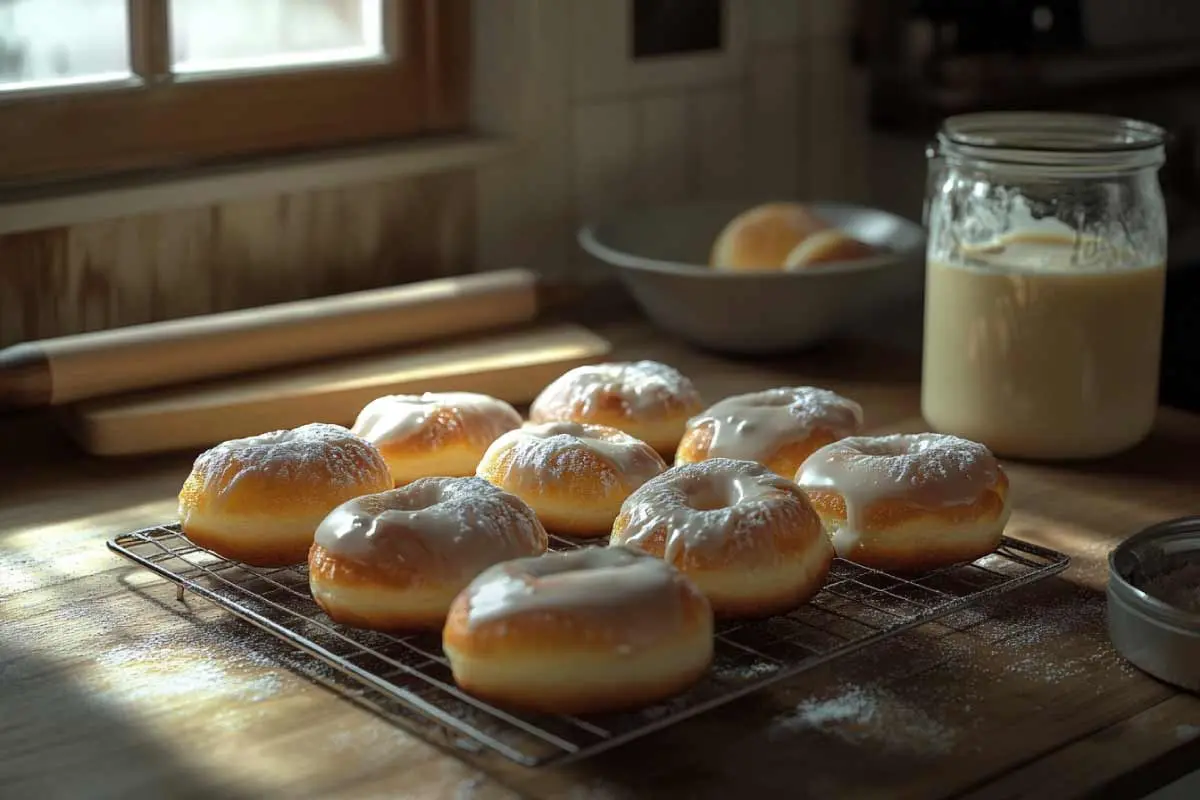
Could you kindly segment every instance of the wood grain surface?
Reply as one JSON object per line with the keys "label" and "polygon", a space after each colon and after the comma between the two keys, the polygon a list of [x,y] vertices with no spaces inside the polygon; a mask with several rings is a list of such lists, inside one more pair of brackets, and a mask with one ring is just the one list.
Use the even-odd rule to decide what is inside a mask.
{"label": "wood grain surface", "polygon": [[238,199],[213,206],[149,213],[59,228],[0,236],[0,347],[20,342],[373,288],[468,272],[474,249],[474,178],[469,171],[453,171],[355,186]]}
{"label": "wood grain surface", "polygon": [[[177,601],[171,586],[107,552],[102,542],[116,533],[173,517],[175,493],[191,462],[187,455],[109,461],[81,458],[38,417],[28,414],[1,416],[0,507],[0,785],[13,797],[418,797],[485,798],[771,797],[944,798],[1131,796],[1169,781],[1200,757],[1200,701],[1141,674],[1113,653],[1104,631],[1104,556],[1116,541],[1150,523],[1200,509],[1200,481],[1194,455],[1200,445],[1200,417],[1164,410],[1148,443],[1108,462],[1068,467],[1008,462],[1016,508],[1009,533],[1071,553],[1074,563],[1065,575],[915,631],[576,766],[530,771],[427,744],[352,704],[322,685],[323,675],[268,637],[194,598]],[[707,399],[773,385],[812,383],[844,392],[862,402],[873,431],[919,429],[916,365],[892,352],[849,342],[834,343],[798,358],[754,362],[693,353],[634,323],[599,327],[621,357],[661,358],[690,373]]]}

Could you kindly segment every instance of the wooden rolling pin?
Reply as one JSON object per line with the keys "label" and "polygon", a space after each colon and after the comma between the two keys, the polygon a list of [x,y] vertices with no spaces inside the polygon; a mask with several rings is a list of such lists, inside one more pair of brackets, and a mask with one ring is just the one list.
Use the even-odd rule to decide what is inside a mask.
{"label": "wooden rolling pin", "polygon": [[351,425],[364,404],[383,394],[435,391],[466,391],[486,393],[520,406],[531,401],[544,386],[570,368],[602,359],[611,351],[609,341],[576,324],[556,324],[435,343],[394,352],[336,359],[333,363],[293,366],[261,374],[222,378],[199,385],[154,390],[123,396],[99,398],[68,406],[59,415],[66,428],[84,450],[94,455],[119,456],[202,448],[224,440],[318,421]]}
{"label": "wooden rolling pin", "polygon": [[529,321],[537,315],[536,276],[528,270],[514,269],[418,282],[392,287],[23,343],[0,351],[0,404],[23,406],[59,405],[83,399],[176,384],[423,341]]}

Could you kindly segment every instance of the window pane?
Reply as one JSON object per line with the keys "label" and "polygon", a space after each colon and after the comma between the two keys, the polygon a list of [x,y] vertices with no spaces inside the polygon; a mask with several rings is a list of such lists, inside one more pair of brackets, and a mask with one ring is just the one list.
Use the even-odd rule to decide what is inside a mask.
{"label": "window pane", "polygon": [[0,92],[126,79],[130,77],[127,8],[127,0],[0,0]]}
{"label": "window pane", "polygon": [[267,69],[378,58],[384,53],[382,30],[382,0],[172,0],[170,10],[173,69],[177,72],[203,72],[227,70]]}

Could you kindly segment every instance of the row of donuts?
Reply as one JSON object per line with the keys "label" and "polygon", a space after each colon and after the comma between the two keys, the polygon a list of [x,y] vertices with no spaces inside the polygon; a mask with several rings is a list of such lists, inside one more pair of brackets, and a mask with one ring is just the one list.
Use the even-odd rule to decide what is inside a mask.
{"label": "row of donuts", "polygon": [[[950,437],[856,437],[863,417],[857,404],[827,391],[800,386],[729,398],[703,412],[691,382],[665,364],[640,362],[589,366],[568,372],[540,393],[525,424],[512,406],[479,394],[447,393],[379,398],[364,408],[351,430],[320,423],[224,443],[198,457],[180,495],[181,528],[194,542],[227,557],[263,566],[309,562],[312,596],[335,621],[389,631],[440,628],[455,679],[464,689],[497,701],[538,710],[577,713],[639,704],[676,692],[703,674],[711,658],[713,616],[758,616],[793,609],[820,590],[835,547],[917,565],[973,558],[995,545],[1007,511],[1004,475],[985,449]],[[583,537],[610,537],[610,547],[547,554],[547,531]],[[659,455],[677,449],[673,469]]]}
{"label": "row of donuts", "polygon": [[[810,598],[823,584],[834,554],[879,570],[917,572],[977,559],[998,547],[1010,512],[1007,477],[986,446],[957,437],[929,433],[862,436],[863,412],[858,402],[817,387],[782,387],[728,397],[703,410],[692,382],[668,365],[643,361],[577,368],[553,383],[531,405],[532,424],[503,435],[484,453],[476,473],[529,503],[550,531],[582,537],[608,537],[610,544],[628,545],[669,561],[703,590],[718,616],[762,616],[790,611]],[[674,466],[656,462],[647,442],[663,453],[674,453]]]}

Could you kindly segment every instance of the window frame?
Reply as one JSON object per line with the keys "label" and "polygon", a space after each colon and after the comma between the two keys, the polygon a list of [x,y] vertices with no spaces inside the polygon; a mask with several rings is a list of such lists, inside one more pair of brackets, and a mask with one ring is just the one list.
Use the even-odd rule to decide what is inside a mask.
{"label": "window frame", "polygon": [[388,53],[400,52],[400,57],[376,62],[308,66],[265,72],[173,76],[169,74],[167,0],[129,0],[130,60],[135,77],[122,84],[18,94],[0,100],[0,184],[17,185],[152,169],[198,166],[245,158],[463,130],[467,122],[471,0],[384,0],[384,30]]}

